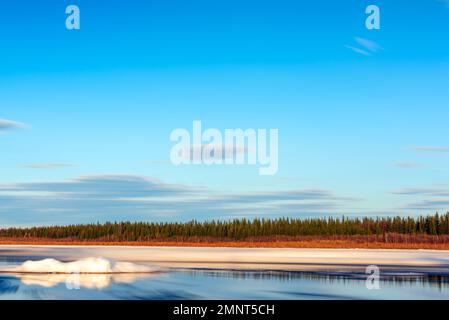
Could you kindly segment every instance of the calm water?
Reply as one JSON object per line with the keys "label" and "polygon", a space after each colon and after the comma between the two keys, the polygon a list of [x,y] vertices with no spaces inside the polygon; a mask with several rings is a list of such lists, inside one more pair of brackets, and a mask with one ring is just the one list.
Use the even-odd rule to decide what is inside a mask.
{"label": "calm water", "polygon": [[[158,300],[175,299],[335,299],[449,299],[449,278],[425,275],[385,275],[381,282],[381,290],[375,291],[368,290],[365,285],[365,276],[361,273],[346,273],[337,271],[303,272],[243,271],[176,269],[170,269],[161,273],[124,275],[82,275],[77,278],[73,275],[11,274],[0,274],[0,299],[154,299]],[[74,283],[79,283],[79,289],[75,288]]]}

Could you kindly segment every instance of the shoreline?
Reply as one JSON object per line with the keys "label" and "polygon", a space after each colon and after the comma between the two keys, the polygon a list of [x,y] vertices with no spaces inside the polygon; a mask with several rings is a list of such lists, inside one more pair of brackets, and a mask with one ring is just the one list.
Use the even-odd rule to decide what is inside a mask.
{"label": "shoreline", "polygon": [[350,249],[301,249],[279,248],[230,248],[170,247],[82,246],[6,245],[0,245],[0,254],[5,257],[29,260],[41,260],[47,258],[52,258],[61,261],[76,261],[87,258],[99,257],[116,261],[124,261],[148,264],[161,267],[174,268],[239,269],[276,270],[289,271],[300,270],[304,271],[311,270],[333,269],[338,270],[352,270],[359,269],[363,271],[367,266],[374,265],[388,269],[400,270],[410,272],[431,272],[435,274],[449,274],[449,251],[435,250]]}
{"label": "shoreline", "polygon": [[449,243],[396,243],[374,242],[365,242],[338,240],[288,241],[262,241],[258,242],[248,241],[207,241],[203,242],[183,241],[123,241],[119,242],[95,241],[78,241],[56,240],[41,239],[25,240],[0,239],[0,246],[40,246],[91,247],[170,247],[193,248],[241,248],[292,249],[368,249],[391,250],[433,250],[440,251],[449,250]]}

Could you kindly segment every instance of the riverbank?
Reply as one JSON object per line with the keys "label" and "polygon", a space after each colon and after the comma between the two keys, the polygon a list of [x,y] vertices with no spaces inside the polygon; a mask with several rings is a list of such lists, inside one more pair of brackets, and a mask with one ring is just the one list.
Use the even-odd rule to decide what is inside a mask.
{"label": "riverbank", "polygon": [[304,270],[311,266],[316,266],[329,268],[333,266],[340,268],[344,266],[351,267],[365,267],[369,265],[388,266],[395,268],[400,268],[412,273],[414,268],[428,267],[437,268],[439,274],[449,274],[449,251],[424,250],[342,249],[257,248],[228,248],[172,247],[100,246],[79,246],[7,245],[1,245],[0,250],[0,256],[12,261],[19,257],[24,257],[28,260],[41,260],[47,258],[51,258],[63,261],[74,261],[91,257],[100,257],[117,261],[124,261],[136,263],[146,263],[165,267],[196,268],[241,269],[298,270]]}
{"label": "riverbank", "polygon": [[425,242],[394,242],[372,241],[366,241],[363,239],[347,240],[335,239],[322,239],[284,240],[286,239],[263,241],[265,240],[251,241],[252,240],[232,241],[222,240],[218,241],[208,240],[186,241],[172,241],[168,240],[162,241],[87,241],[60,239],[61,240],[37,238],[0,238],[0,245],[34,245],[51,246],[55,245],[72,246],[109,246],[113,247],[120,246],[151,247],[194,247],[205,248],[210,247],[215,248],[219,247],[230,248],[291,248],[332,249],[394,249],[405,250],[409,249],[442,250],[449,250],[449,243],[444,243],[431,239]]}

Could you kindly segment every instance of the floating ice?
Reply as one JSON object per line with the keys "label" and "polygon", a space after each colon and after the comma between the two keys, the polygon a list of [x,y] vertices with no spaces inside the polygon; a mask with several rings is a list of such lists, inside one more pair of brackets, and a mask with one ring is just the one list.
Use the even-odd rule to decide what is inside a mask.
{"label": "floating ice", "polygon": [[64,283],[68,289],[76,289],[80,288],[95,289],[103,289],[108,287],[113,284],[131,284],[141,279],[145,279],[154,276],[154,273],[144,273],[98,274],[53,274],[22,273],[15,275],[20,278],[22,283],[29,286],[33,285],[47,288],[51,288]]}
{"label": "floating ice", "polygon": [[22,265],[9,269],[8,272],[27,273],[37,273],[60,274],[110,274],[133,273],[150,273],[159,271],[159,269],[154,267],[134,264],[135,263],[123,262],[117,262],[102,258],[87,258],[85,259],[65,263],[54,259],[48,259],[37,261],[25,261]]}

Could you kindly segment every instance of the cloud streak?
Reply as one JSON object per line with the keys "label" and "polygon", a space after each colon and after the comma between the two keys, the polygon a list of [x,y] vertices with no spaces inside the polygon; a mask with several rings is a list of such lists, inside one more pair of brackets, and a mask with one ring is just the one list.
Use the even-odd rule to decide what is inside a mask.
{"label": "cloud streak", "polygon": [[421,167],[421,165],[417,163],[413,162],[398,162],[394,164],[395,166],[396,167],[404,169],[412,169]]}
{"label": "cloud streak", "polygon": [[0,119],[0,131],[4,131],[16,129],[22,129],[26,127],[26,125],[22,123],[10,120],[4,119]]}
{"label": "cloud streak", "polygon": [[[401,209],[416,210],[441,211],[441,210],[446,211],[449,207],[449,191],[445,189],[437,188],[404,188],[400,189],[394,190],[390,192],[395,195],[405,196],[414,198],[414,202],[406,204]],[[415,198],[422,198],[418,200]]]}
{"label": "cloud streak", "polygon": [[438,211],[439,208],[448,208],[449,206],[449,198],[444,198],[446,199],[436,199],[424,200],[416,202],[409,204],[404,207],[406,209],[423,210],[427,210],[432,211],[430,210]]}
{"label": "cloud streak", "polygon": [[272,216],[322,214],[329,214],[344,207],[351,199],[339,197],[329,190],[314,189],[236,193],[219,192],[202,188],[165,183],[157,179],[133,175],[93,175],[60,182],[18,183],[0,186],[0,223],[12,225],[17,224],[53,224],[84,223],[101,221],[136,220],[182,221],[194,219],[222,219],[241,216]]}
{"label": "cloud streak", "polygon": [[392,194],[401,195],[427,195],[438,196],[444,194],[444,190],[442,189],[428,188],[401,188],[403,189],[399,189],[391,191]]}
{"label": "cloud streak", "polygon": [[412,147],[412,150],[419,152],[428,152],[445,153],[449,153],[449,147],[439,146],[414,146],[416,147]]}
{"label": "cloud streak", "polygon": [[62,182],[19,183],[10,185],[0,185],[0,191],[33,192],[41,192],[62,194],[68,197],[81,197],[107,199],[119,197],[134,197],[157,196],[180,194],[185,194],[193,190],[181,186],[165,184],[158,180],[134,175],[93,175],[91,176],[86,176]]}
{"label": "cloud streak", "polygon": [[363,38],[359,37],[354,37],[355,42],[357,43],[358,47],[357,47],[353,45],[346,45],[345,47],[359,54],[367,56],[371,56],[376,53],[382,50],[384,50],[382,46],[380,46],[377,42]]}
{"label": "cloud streak", "polygon": [[371,56],[372,54],[364,50],[353,46],[347,45],[345,47],[359,54],[361,54],[365,56]]}
{"label": "cloud streak", "polygon": [[69,163],[31,163],[33,164],[28,164],[22,165],[22,167],[32,169],[58,169],[62,168],[75,167],[76,165]]}
{"label": "cloud streak", "polygon": [[354,38],[357,43],[369,51],[373,53],[379,52],[379,51],[383,50],[382,46],[380,46],[377,42],[363,38],[359,37],[356,37]]}

